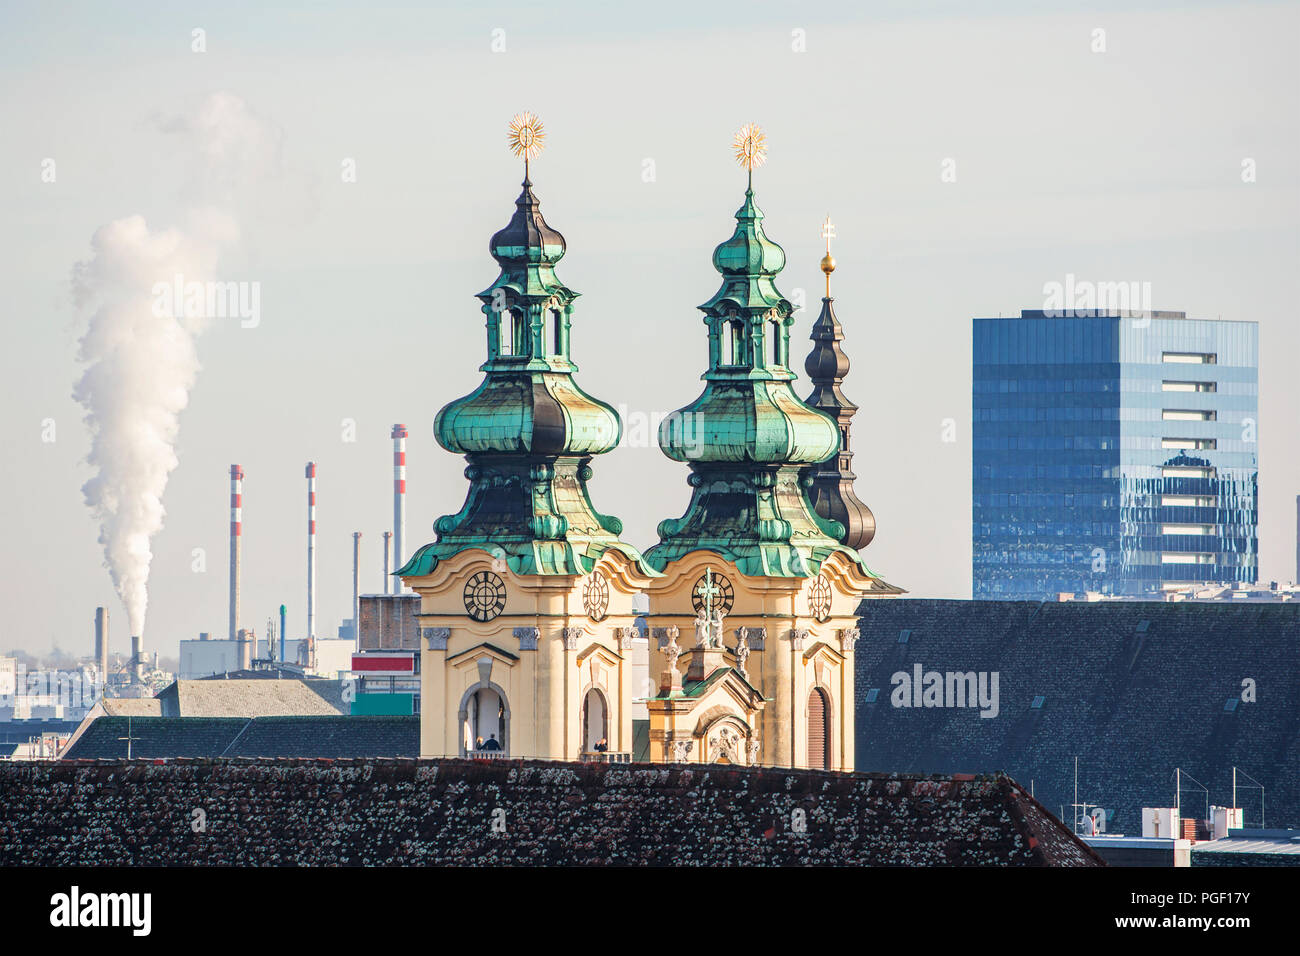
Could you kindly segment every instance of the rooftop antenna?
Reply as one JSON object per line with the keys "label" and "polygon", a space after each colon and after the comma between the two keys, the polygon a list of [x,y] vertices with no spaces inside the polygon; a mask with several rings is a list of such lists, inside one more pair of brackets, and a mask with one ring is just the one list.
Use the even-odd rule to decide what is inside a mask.
{"label": "rooftop antenna", "polygon": [[1239,772],[1244,777],[1251,782],[1253,786],[1261,790],[1261,808],[1260,827],[1264,828],[1264,786],[1244,771],[1240,771],[1236,766],[1232,766],[1233,774],[1232,804],[1234,809],[1238,808],[1237,793],[1237,776]]}
{"label": "rooftop antenna", "polygon": [[[1206,808],[1204,820],[1210,818],[1209,809],[1209,793],[1208,788],[1189,774],[1188,779],[1205,793]],[[1176,768],[1177,805],[1180,821],[1181,819],[1181,781],[1182,773],[1180,768]]]}

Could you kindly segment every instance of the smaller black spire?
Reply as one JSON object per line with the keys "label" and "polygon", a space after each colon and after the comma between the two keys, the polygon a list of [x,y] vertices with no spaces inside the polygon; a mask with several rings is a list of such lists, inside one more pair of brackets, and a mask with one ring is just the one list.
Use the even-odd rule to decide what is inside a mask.
{"label": "smaller black spire", "polygon": [[815,387],[804,403],[822,411],[835,420],[840,434],[840,450],[837,455],[817,465],[810,466],[804,473],[813,481],[808,495],[819,515],[839,522],[845,528],[840,543],[856,550],[864,549],[875,536],[875,519],[867,505],[857,498],[853,485],[856,477],[851,467],[850,421],[859,408],[845,396],[840,387],[849,370],[849,360],[840,345],[845,335],[833,309],[833,300],[829,295],[822,299],[822,310],[812,329],[811,339],[815,345],[805,361],[805,369]]}

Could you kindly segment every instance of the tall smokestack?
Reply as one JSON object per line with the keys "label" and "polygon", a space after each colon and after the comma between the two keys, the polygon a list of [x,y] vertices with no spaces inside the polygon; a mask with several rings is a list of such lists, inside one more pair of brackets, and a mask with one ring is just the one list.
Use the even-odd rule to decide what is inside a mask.
{"label": "tall smokestack", "polygon": [[134,634],[131,638],[131,670],[133,679],[135,683],[142,683],[143,662],[142,643],[141,637]]}
{"label": "tall smokestack", "polygon": [[[391,436],[394,442],[394,517],[393,564],[395,570],[400,570],[405,561],[404,542],[406,475],[406,440],[408,433],[405,424],[395,424],[392,429]],[[394,582],[394,593],[400,593],[404,587],[400,579]]]}
{"label": "tall smokestack", "polygon": [[108,673],[108,649],[109,635],[108,614],[107,609],[101,606],[96,608],[95,617],[95,642],[94,651],[100,674],[100,678],[106,685]]}
{"label": "tall smokestack", "polygon": [[354,532],[353,575],[353,599],[352,603],[354,636],[359,642],[359,580],[360,546],[361,532]]}
{"label": "tall smokestack", "polygon": [[234,642],[239,636],[240,569],[242,526],[242,484],[244,473],[240,465],[234,463],[230,468],[231,490],[230,561],[229,622],[229,639]]}
{"label": "tall smokestack", "polygon": [[383,594],[390,594],[391,578],[390,557],[392,532],[386,531],[383,534],[383,581],[384,583]]}
{"label": "tall smokestack", "polygon": [[316,557],[315,553],[316,537],[316,464],[308,461],[306,468],[308,507],[307,581],[307,625],[306,636],[309,642],[315,639],[315,615]]}

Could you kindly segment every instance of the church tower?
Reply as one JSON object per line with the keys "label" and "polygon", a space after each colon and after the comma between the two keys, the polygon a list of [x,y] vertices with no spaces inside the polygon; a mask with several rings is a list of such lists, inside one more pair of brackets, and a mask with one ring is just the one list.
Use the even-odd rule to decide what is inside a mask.
{"label": "church tower", "polygon": [[823,236],[826,240],[826,255],[821,261],[821,268],[826,278],[826,294],[822,301],[821,313],[812,328],[811,339],[815,346],[805,361],[805,369],[813,385],[813,391],[806,400],[806,404],[825,413],[836,422],[840,438],[840,449],[836,455],[808,468],[806,473],[811,480],[810,498],[817,513],[824,518],[838,522],[843,530],[838,540],[847,547],[860,551],[870,543],[875,533],[875,519],[867,505],[858,499],[853,485],[856,477],[852,470],[850,423],[858,408],[842,393],[841,386],[849,370],[849,360],[840,345],[844,337],[842,328],[835,314],[830,289],[830,276],[837,266],[830,252],[830,241],[835,235],[829,216],[823,226]]}
{"label": "church tower", "polygon": [[529,175],[529,161],[539,153],[546,135],[537,117],[524,112],[511,123],[510,146],[524,161],[525,178],[510,222],[492,237],[489,250],[501,269],[496,281],[478,295],[486,321],[484,379],[477,389],[440,410],[433,427],[439,445],[467,460],[468,494],[460,510],[435,521],[436,541],[421,547],[397,573],[420,596],[421,660],[421,756],[503,755],[577,760],[603,740],[609,754],[629,754],[632,749],[632,679],[633,597],[655,576],[636,549],[620,540],[621,522],[594,509],[588,491],[592,458],[617,447],[622,425],[615,409],[585,393],[575,381],[571,347],[575,292],[561,283],[554,269],[567,250],[564,237],[544,220]]}
{"label": "church tower", "polygon": [[661,576],[648,581],[651,678],[659,677],[659,692],[649,700],[651,760],[745,763],[850,770],[854,761],[853,666],[857,608],[862,597],[889,597],[902,592],[879,579],[843,541],[847,530],[839,520],[819,514],[808,494],[813,479],[807,470],[837,456],[842,440],[837,418],[800,401],[794,392],[788,340],[794,309],[775,284],[786,260],[782,248],[765,235],[751,180],[765,153],[764,135],[749,125],[737,134],[734,148],[750,179],[732,236],[715,249],[712,262],[723,279],[717,293],[702,306],[708,345],[704,393],[664,421],[658,439],[666,456],[689,465],[692,494],[685,515],[659,524],[660,541],[644,558]]}

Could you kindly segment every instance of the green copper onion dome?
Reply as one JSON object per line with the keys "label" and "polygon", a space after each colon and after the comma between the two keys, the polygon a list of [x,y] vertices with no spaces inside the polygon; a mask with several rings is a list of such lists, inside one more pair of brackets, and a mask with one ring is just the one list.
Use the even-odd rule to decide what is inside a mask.
{"label": "green copper onion dome", "polygon": [[482,384],[470,395],[449,404],[436,416],[435,435],[444,449],[461,454],[492,452],[514,454],[565,455],[596,455],[617,447],[622,425],[614,409],[581,391],[572,377],[577,368],[568,356],[572,307],[578,294],[561,284],[553,268],[566,251],[565,238],[545,222],[530,181],[526,178],[511,221],[491,239],[490,251],[502,269],[496,281],[479,295],[488,331],[488,360],[482,368],[487,374]]}
{"label": "green copper onion dome", "polygon": [[[801,401],[794,392],[788,340],[795,309],[776,287],[776,278],[786,262],[782,248],[766,236],[750,182],[732,236],[714,249],[713,262],[723,279],[717,293],[700,307],[708,333],[708,361],[704,391],[695,401],[666,418],[659,431],[659,445],[669,458],[690,464],[692,497],[685,515],[659,523],[660,543],[646,553],[646,561],[657,570],[695,550],[713,550],[732,561],[743,575],[812,576],[832,553],[843,552],[859,565],[861,558],[838,542],[844,530],[838,522],[820,517],[808,497],[805,469],[836,455],[841,440],[835,420]],[[761,131],[747,126],[737,140],[738,158],[752,169],[756,146],[761,151]]]}
{"label": "green copper onion dome", "polygon": [[[640,563],[636,550],[618,540],[622,523],[593,509],[588,490],[592,457],[614,449],[621,438],[621,421],[613,408],[583,392],[573,377],[577,369],[570,356],[572,309],[579,294],[562,285],[553,268],[566,252],[565,238],[545,222],[527,172],[511,221],[491,238],[490,251],[500,268],[498,278],[478,296],[485,319],[487,355],[482,383],[471,394],[447,404],[437,415],[433,430],[441,447],[466,457],[470,489],[461,511],[435,521],[436,541],[421,548],[399,573],[408,576],[429,574],[440,559],[476,547],[504,560],[518,574],[586,575],[605,550],[615,547]],[[529,113],[515,119],[527,134],[531,122],[540,142],[540,123]]]}
{"label": "green copper onion dome", "polygon": [[706,388],[697,400],[666,419],[660,431],[660,446],[668,457],[681,462],[712,461],[813,464],[834,455],[840,438],[832,420],[801,403],[788,384],[796,378],[789,366],[789,331],[795,309],[776,287],[775,280],[786,260],[782,248],[765,235],[752,188],[746,191],[744,205],[737,211],[734,235],[715,248],[712,261],[722,277],[720,289],[701,307],[709,336],[709,366],[703,377]]}

